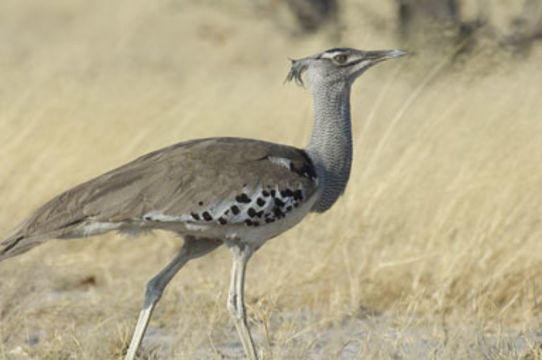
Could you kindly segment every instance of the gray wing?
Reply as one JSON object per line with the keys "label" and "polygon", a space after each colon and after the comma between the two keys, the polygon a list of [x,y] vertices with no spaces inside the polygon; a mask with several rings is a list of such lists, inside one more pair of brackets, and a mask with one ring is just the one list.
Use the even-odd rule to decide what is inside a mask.
{"label": "gray wing", "polygon": [[243,222],[247,225],[252,225],[240,211],[242,207],[263,222],[270,222],[282,216],[291,209],[298,206],[317,192],[316,176],[312,163],[304,151],[297,148],[260,141],[234,138],[209,138],[181,143],[156,151],[62,193],[45,204],[28,217],[2,244],[0,251],[0,260],[24,251],[50,238],[74,237],[86,235],[78,230],[93,224],[111,224],[111,228],[103,227],[108,230],[132,223],[148,223],[151,228],[157,223],[182,222],[197,224],[208,224],[233,225]]}

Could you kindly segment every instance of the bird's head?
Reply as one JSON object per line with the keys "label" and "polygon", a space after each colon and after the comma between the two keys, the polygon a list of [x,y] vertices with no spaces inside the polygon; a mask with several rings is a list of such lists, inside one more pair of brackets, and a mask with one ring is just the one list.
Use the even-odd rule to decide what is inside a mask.
{"label": "bird's head", "polygon": [[372,66],[382,61],[394,58],[406,54],[406,51],[398,50],[364,51],[348,48],[334,48],[309,57],[296,60],[292,60],[292,65],[290,71],[287,76],[286,81],[294,80],[298,85],[303,85],[302,73],[306,73],[305,77],[311,89],[314,85],[325,86],[341,83],[350,84],[366,70]]}

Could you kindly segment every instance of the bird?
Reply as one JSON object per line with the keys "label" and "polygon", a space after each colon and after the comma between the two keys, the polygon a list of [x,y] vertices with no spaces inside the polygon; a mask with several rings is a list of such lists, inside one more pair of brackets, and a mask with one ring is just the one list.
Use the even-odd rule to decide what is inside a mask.
{"label": "bird", "polygon": [[352,140],[350,98],[352,85],[358,77],[375,64],[407,54],[402,50],[386,50],[366,51],[349,48],[333,48],[292,62],[285,81],[308,87],[313,99],[314,123],[308,145],[302,148],[246,138],[220,137],[199,139],[181,142],[150,153],[61,193],[41,206],[20,223],[0,245],[0,261],[22,253],[50,239],[68,239],[88,237],[115,230],[129,233],[159,229],[174,232],[183,238],[183,245],[170,263],[147,283],[143,303],[125,359],[135,359],[154,309],[169,282],[188,261],[203,256],[223,245],[229,248],[233,258],[227,308],[230,312],[246,357],[251,360],[257,360],[259,356],[247,321],[244,293],[246,266],[252,255],[266,242],[296,225],[309,213],[322,213],[331,208],[346,188],[352,164]]}

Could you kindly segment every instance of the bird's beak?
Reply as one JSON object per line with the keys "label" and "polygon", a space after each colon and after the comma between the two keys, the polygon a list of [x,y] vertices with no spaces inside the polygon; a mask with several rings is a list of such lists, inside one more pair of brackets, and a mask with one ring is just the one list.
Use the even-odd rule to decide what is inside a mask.
{"label": "bird's beak", "polygon": [[396,49],[394,50],[387,50],[369,51],[363,52],[363,58],[364,60],[368,60],[373,64],[386,60],[402,56],[406,54],[406,51]]}
{"label": "bird's beak", "polygon": [[376,51],[361,51],[361,57],[358,63],[352,66],[352,71],[350,75],[352,80],[358,77],[368,69],[374,65],[381,62],[386,60],[391,59],[402,56],[406,54],[406,52],[402,50],[380,50]]}

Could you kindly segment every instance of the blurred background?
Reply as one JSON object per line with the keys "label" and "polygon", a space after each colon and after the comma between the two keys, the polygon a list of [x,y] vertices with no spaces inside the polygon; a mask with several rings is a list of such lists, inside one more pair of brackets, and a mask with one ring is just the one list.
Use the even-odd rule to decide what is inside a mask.
{"label": "blurred background", "polygon": [[[336,206],[326,214],[308,217],[301,225],[265,245],[249,263],[246,290],[250,323],[265,359],[542,359],[540,311],[542,264],[542,67],[542,0],[503,1],[499,0],[248,0],[217,1],[165,0],[156,1],[2,0],[0,8],[0,239],[40,204],[68,188],[155,149],[193,138],[219,136],[249,137],[304,147],[312,125],[311,94],[293,84],[283,84],[291,59],[308,56],[340,45],[368,50],[402,48],[410,55],[375,67],[356,82],[352,95],[354,162],[349,188]],[[112,234],[84,240],[51,241],[23,255],[0,263],[0,359],[120,359],[130,339],[147,281],[173,257],[183,241],[171,234],[159,232],[134,239]],[[243,353],[225,307],[231,259],[226,249],[221,249],[186,266],[171,283],[157,308],[144,343],[140,359],[236,359]]]}

